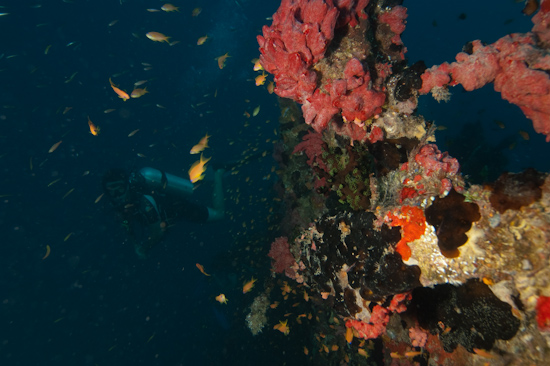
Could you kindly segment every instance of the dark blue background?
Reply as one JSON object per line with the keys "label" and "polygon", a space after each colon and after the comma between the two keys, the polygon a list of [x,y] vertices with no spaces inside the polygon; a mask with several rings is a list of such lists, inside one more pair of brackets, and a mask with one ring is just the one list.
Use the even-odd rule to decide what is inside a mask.
{"label": "dark blue background", "polygon": [[[269,277],[269,260],[265,257],[278,211],[271,188],[276,179],[270,154],[277,128],[278,110],[276,98],[254,85],[251,59],[258,55],[255,37],[278,7],[278,1],[174,1],[181,13],[147,12],[146,8],[159,8],[164,2],[134,0],[120,1],[10,1],[0,11],[11,14],[0,18],[2,41],[0,64],[0,249],[0,365],[122,365],[255,364],[276,365],[306,362],[301,346],[308,343],[308,329],[293,331],[288,338],[270,328],[279,320],[274,317],[261,335],[253,337],[245,326],[246,310],[262,285],[244,296],[241,292],[242,283],[252,277]],[[267,151],[266,157],[257,158],[226,179],[228,219],[221,223],[193,225],[184,222],[173,229],[148,260],[138,260],[106,201],[93,202],[101,193],[100,178],[111,167],[136,168],[149,165],[183,177],[196,157],[187,152],[207,132],[212,135],[208,156],[220,163]],[[421,97],[419,111],[447,129],[438,133],[438,146],[460,159],[464,173],[476,178],[485,164],[516,171],[531,166],[548,172],[548,146],[517,107],[503,101],[490,85],[468,94],[454,87],[451,102],[439,104],[428,97]],[[510,32],[527,32],[531,27],[530,18],[521,15],[522,5],[510,0],[444,2],[424,0],[404,3],[410,7],[407,28],[403,36],[411,63],[423,58],[428,66],[451,60],[467,41],[479,38],[489,43]],[[150,94],[125,102],[117,98],[109,86],[108,77],[128,91],[136,80],[149,79]],[[181,42],[173,46],[149,41],[144,33],[159,31]],[[212,183],[206,180],[196,191],[197,199],[208,202]],[[87,115],[103,130],[98,137],[90,135],[87,124]],[[214,58],[228,52],[231,56],[221,71]],[[229,299],[228,305],[219,305],[213,298],[222,291]],[[259,116],[248,119],[242,114],[262,105]],[[205,278],[194,266],[198,262],[214,275]],[[202,47],[195,44],[198,38],[207,34],[211,37]],[[50,155],[47,150],[60,139],[64,142]],[[202,13],[193,19],[191,10],[202,6]],[[519,129],[529,132],[529,142],[518,134]],[[49,258],[42,260],[48,244],[52,248]],[[152,64],[152,69],[145,72],[142,62]],[[129,139],[127,135],[139,127],[140,131]],[[116,108],[115,113],[103,114],[107,108]],[[507,125],[500,130],[495,119]],[[74,72],[78,72],[71,82],[65,83]],[[66,107],[73,107],[66,115],[61,114]]]}

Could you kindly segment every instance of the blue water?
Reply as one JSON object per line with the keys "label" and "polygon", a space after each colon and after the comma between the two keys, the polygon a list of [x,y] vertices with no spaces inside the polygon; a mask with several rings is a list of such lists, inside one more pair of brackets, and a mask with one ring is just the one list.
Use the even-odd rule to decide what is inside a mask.
{"label": "blue water", "polygon": [[[133,0],[16,1],[2,2],[0,28],[2,36],[0,66],[0,241],[0,365],[188,365],[192,364],[263,365],[301,364],[308,361],[301,349],[309,334],[305,328],[286,337],[271,329],[275,318],[261,335],[253,337],[243,321],[254,296],[261,290],[261,279],[255,292],[243,295],[240,287],[246,279],[269,277],[269,261],[266,255],[279,209],[274,202],[271,150],[277,128],[278,108],[276,97],[255,86],[251,60],[259,55],[255,37],[278,7],[278,1],[173,1],[180,13],[147,12],[146,8],[159,8],[164,2]],[[206,132],[212,135],[207,155],[222,163],[265,151],[267,156],[253,159],[236,174],[225,177],[228,218],[220,223],[194,224],[182,223],[172,229],[146,261],[137,258],[106,199],[93,203],[101,193],[100,176],[111,167],[131,169],[151,166],[183,177],[196,157],[187,152]],[[550,149],[517,107],[507,103],[489,86],[468,94],[454,87],[452,101],[439,105],[429,97],[421,98],[419,112],[448,129],[438,133],[438,145],[463,161],[463,172],[475,177],[482,165],[497,164],[486,150],[496,153],[499,168],[518,171],[529,166],[549,172],[549,161],[539,157]],[[428,66],[451,60],[467,41],[479,38],[489,43],[510,32],[525,32],[531,28],[530,19],[521,14],[522,5],[510,0],[448,2],[410,1],[407,31],[402,35],[412,63],[423,58]],[[137,80],[148,79],[149,94],[123,103],[109,87],[109,77],[127,92]],[[163,32],[179,44],[154,43],[144,36],[149,31]],[[196,199],[208,203],[212,183],[206,180],[195,192]],[[87,116],[102,129],[99,137],[89,134]],[[230,53],[225,69],[219,70],[215,57]],[[219,305],[213,298],[222,292],[230,299],[227,305]],[[256,118],[244,117],[260,104],[262,109]],[[211,277],[200,274],[194,263],[202,263]],[[202,46],[195,45],[198,38],[207,34],[211,38]],[[519,129],[530,133],[528,142],[518,134]],[[47,153],[51,146],[62,139],[57,151]],[[200,16],[190,17],[195,7],[202,7]],[[501,130],[493,120],[499,120],[507,127]],[[48,245],[52,249],[49,257],[43,260]],[[127,135],[139,128],[133,138]]]}

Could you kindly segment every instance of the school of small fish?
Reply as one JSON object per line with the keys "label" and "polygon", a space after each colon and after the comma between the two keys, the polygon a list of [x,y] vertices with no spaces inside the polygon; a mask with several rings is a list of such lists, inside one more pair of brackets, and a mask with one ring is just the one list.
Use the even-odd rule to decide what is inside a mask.
{"label": "school of small fish", "polygon": [[[61,106],[57,114],[70,117],[77,115],[79,131],[86,135],[92,143],[100,142],[107,135],[115,134],[114,124],[106,120],[119,116],[123,122],[131,121],[130,117],[124,117],[133,106],[151,107],[160,112],[171,105],[157,98],[163,81],[151,76],[158,67],[164,67],[153,62],[137,62],[133,71],[113,72],[109,75],[100,75],[100,86],[93,92],[106,95],[110,103],[95,111],[90,106],[87,111],[77,106]],[[192,164],[188,171],[189,180],[195,184],[204,179],[208,163],[212,158],[211,153],[219,142],[219,136],[214,130],[213,149],[209,146],[211,135],[207,133],[207,126],[197,125],[196,129],[191,131],[193,142],[199,141],[189,149],[189,155],[201,154],[199,159]],[[135,37],[132,41],[139,41],[152,52],[158,49],[171,49],[166,45],[173,46],[178,45],[178,35],[162,28],[163,22],[157,26],[145,29],[137,33],[128,33],[129,38]],[[194,18],[204,16],[200,7],[194,7],[190,14],[183,11],[184,7],[166,3],[159,8],[149,8],[143,10],[172,20],[183,16]],[[291,306],[297,310],[301,301],[309,302],[309,296],[305,287],[293,288],[285,281],[281,288],[282,300],[272,302],[270,309],[276,310],[280,304],[289,299],[296,301]],[[75,144],[71,139],[72,135],[67,133],[47,141],[46,146],[41,147],[43,153],[51,159],[68,151]],[[217,51],[207,60],[213,72],[225,73],[233,67],[238,57],[233,58],[226,50]],[[314,318],[316,314],[303,313],[286,313],[283,320],[279,320],[272,328],[288,336],[292,326]],[[273,94],[275,85],[263,68],[259,59],[253,59],[253,71],[259,73],[254,77],[247,78],[246,83],[253,81],[255,85]],[[256,286],[257,279],[248,274],[245,278],[241,278],[235,289],[223,289],[232,299],[233,304],[235,293],[242,291],[243,297],[250,297],[251,292],[257,291]],[[64,178],[52,176],[43,185],[52,188],[64,187],[60,195],[61,200],[70,200],[79,192],[78,188],[68,186]],[[268,112],[249,100],[245,100],[247,107],[243,114],[246,119],[243,128],[249,127],[249,121],[256,121]],[[121,138],[137,136],[128,141],[135,142],[152,131],[127,124],[121,127]],[[212,46],[217,40],[214,34],[195,34],[189,46],[201,46],[201,50]],[[251,144],[242,152],[243,161],[253,156],[268,157],[268,151],[259,150],[258,146]],[[84,72],[72,69],[63,74],[63,84],[78,84]],[[40,246],[40,255],[36,256],[38,260],[56,256],[59,252],[54,245]],[[40,49],[40,54],[49,57],[56,53],[60,46],[51,40],[52,44],[43,44]],[[196,263],[196,267],[205,280],[209,281],[216,277],[216,271],[211,268],[207,272],[202,264]],[[152,155],[144,149],[156,145],[152,143],[132,152],[132,156],[151,160]],[[69,244],[79,239],[78,230],[71,231],[65,230],[61,239]],[[201,112],[201,116],[213,112],[204,109],[208,107],[208,102],[198,101],[190,107]],[[229,300],[223,292],[217,295],[211,294],[210,300],[226,305]],[[123,19],[116,19],[104,24],[112,31],[120,27],[124,23]],[[231,192],[233,201],[238,205],[244,194],[237,189]],[[242,222],[243,231],[254,229],[254,220]],[[81,46],[82,42],[74,40],[61,47],[77,48]],[[218,89],[203,96],[205,100],[218,97]],[[350,343],[353,339],[352,329],[346,329],[345,339]],[[104,193],[91,197],[95,205],[101,201]],[[36,169],[37,164],[31,156],[29,163],[30,170]],[[269,180],[276,167],[272,167],[270,171],[262,179]],[[525,140],[529,140],[526,132],[520,131],[520,136]],[[266,144],[273,144],[272,138],[264,138]],[[242,177],[245,182],[250,183],[251,177]],[[333,344],[328,350],[335,351],[337,346]],[[237,137],[229,145],[240,141]],[[309,354],[309,349],[304,347],[304,353]],[[141,74],[131,74],[137,69]],[[277,135],[278,131],[274,128],[273,135]],[[87,170],[82,176],[90,174]],[[3,17],[9,13],[0,13]],[[232,174],[239,174],[236,169]],[[212,60],[213,56],[220,55]]]}

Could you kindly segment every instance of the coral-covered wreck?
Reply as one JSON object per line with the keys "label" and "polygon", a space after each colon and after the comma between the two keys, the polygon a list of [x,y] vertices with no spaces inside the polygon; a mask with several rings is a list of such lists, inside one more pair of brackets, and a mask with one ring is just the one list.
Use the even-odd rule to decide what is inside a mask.
{"label": "coral-covered wreck", "polygon": [[[550,354],[550,176],[531,169],[520,173],[505,173],[491,185],[468,185],[461,173],[458,161],[436,147],[433,125],[415,113],[419,94],[431,92],[438,99],[449,98],[448,87],[461,83],[468,91],[492,81],[505,99],[517,105],[534,124],[535,130],[550,137],[550,65],[548,53],[550,34],[550,0],[543,0],[535,17],[532,33],[506,36],[493,45],[482,46],[477,40],[457,56],[457,62],[427,68],[422,62],[408,66],[401,34],[405,29],[407,10],[396,1],[283,0],[269,27],[258,38],[262,68],[274,75],[276,95],[298,102],[302,109],[287,99],[281,99],[281,140],[275,154],[279,162],[283,201],[287,210],[282,227],[283,235],[274,242],[270,253],[275,271],[295,280],[314,307],[329,309],[328,324],[318,342],[318,358],[333,351],[344,364],[367,364],[368,356],[378,352],[386,365],[546,365]],[[511,95],[513,84],[518,94]]]}

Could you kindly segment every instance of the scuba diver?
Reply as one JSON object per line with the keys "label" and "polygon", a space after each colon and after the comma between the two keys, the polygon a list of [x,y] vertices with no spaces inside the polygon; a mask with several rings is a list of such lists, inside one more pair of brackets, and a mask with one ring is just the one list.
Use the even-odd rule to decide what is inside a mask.
{"label": "scuba diver", "polygon": [[216,221],[225,218],[222,180],[224,169],[215,170],[213,196],[213,208],[192,202],[188,198],[193,194],[193,185],[189,180],[149,167],[145,167],[138,171],[128,172],[121,169],[113,169],[104,174],[102,181],[103,191],[121,217],[125,227],[134,243],[136,253],[143,259],[150,249],[160,242],[167,228],[177,219],[181,218],[189,221],[198,222]]}

